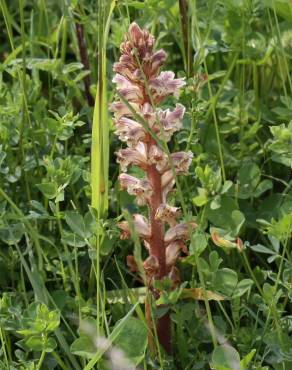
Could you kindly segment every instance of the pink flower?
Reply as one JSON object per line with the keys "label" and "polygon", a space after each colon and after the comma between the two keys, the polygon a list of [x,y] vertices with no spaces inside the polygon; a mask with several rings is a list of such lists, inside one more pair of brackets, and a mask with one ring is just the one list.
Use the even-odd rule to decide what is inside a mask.
{"label": "pink flower", "polygon": [[171,154],[171,157],[177,174],[187,174],[191,163],[193,158],[193,153],[190,151],[186,152],[178,152]]}
{"label": "pink flower", "polygon": [[175,95],[173,96],[178,97],[180,88],[186,84],[183,78],[174,79],[175,75],[174,72],[170,71],[164,71],[159,74],[159,76],[151,80],[150,79],[149,85],[152,92],[155,98],[161,99],[170,95]]}
{"label": "pink flower", "polygon": [[183,242],[181,241],[173,241],[175,242],[171,242],[166,248],[166,264],[167,266],[171,266],[175,265],[176,262],[182,249],[183,251],[185,247],[185,246]]}
{"label": "pink flower", "polygon": [[129,52],[129,46],[131,51],[135,48],[137,51],[138,55],[142,60],[148,53],[152,52],[153,47],[154,43],[154,37],[146,30],[141,30],[139,26],[134,22],[130,25],[127,37],[128,41],[129,39],[129,44],[125,43],[121,45],[121,49],[122,53],[127,52],[125,53]]}
{"label": "pink flower", "polygon": [[159,268],[159,263],[158,258],[153,255],[151,255],[144,261],[143,266],[147,274],[152,275],[156,274],[158,272]]}
{"label": "pink flower", "polygon": [[115,133],[116,133],[121,141],[127,142],[127,144],[131,147],[135,147],[138,143],[139,141],[143,141],[146,137],[146,133],[142,125],[135,121],[129,118],[123,116],[114,122],[116,129]]}
{"label": "pink flower", "polygon": [[[151,235],[151,229],[147,219],[143,216],[139,214],[134,214],[133,217],[133,226],[134,232],[136,232],[140,238],[149,238]],[[131,229],[130,225],[128,221],[123,221],[118,224],[119,228],[123,231],[120,237],[121,239],[125,239],[129,238]]]}
{"label": "pink flower", "polygon": [[193,222],[189,223],[180,223],[172,227],[166,231],[164,238],[165,243],[169,244],[170,243],[176,240],[186,240],[190,238],[190,232],[196,228],[197,224]]}
{"label": "pink flower", "polygon": [[158,116],[159,122],[163,129],[163,134],[161,135],[166,141],[170,140],[174,132],[179,131],[182,127],[182,120],[185,112],[185,108],[184,106],[180,104],[176,104],[176,108],[172,111],[168,109],[164,110],[159,110],[158,112]]}
{"label": "pink flower", "polygon": [[145,170],[146,169],[148,164],[147,155],[147,149],[146,145],[142,142],[138,142],[138,143],[134,149],[132,148],[121,149],[116,153],[117,157],[117,162],[120,164],[122,172],[126,171],[128,166],[131,165],[135,165],[140,167]]}
{"label": "pink flower", "polygon": [[167,222],[170,226],[174,226],[176,223],[176,219],[181,213],[180,208],[171,206],[165,203],[163,204],[161,204],[157,209],[155,216],[155,218],[164,222]]}
{"label": "pink flower", "polygon": [[158,171],[161,171],[166,167],[169,160],[167,154],[161,149],[156,145],[151,145],[150,149],[149,150],[149,163],[151,164],[155,164]]}
{"label": "pink flower", "polygon": [[162,66],[165,61],[167,56],[166,52],[162,49],[160,49],[152,55],[151,60],[152,69],[156,71],[158,70],[158,68]]}
{"label": "pink flower", "polygon": [[[125,115],[128,116],[133,116],[133,114],[126,104],[120,101],[116,101],[118,102],[113,102],[110,106],[110,110],[114,113],[114,117],[117,119]],[[139,109],[139,105],[136,103],[131,102],[129,104],[132,108],[135,112],[136,111]]]}
{"label": "pink flower", "polygon": [[168,193],[172,190],[174,185],[175,185],[175,181],[172,170],[169,170],[164,173],[163,174],[161,178],[162,196],[163,201],[165,204]]}
{"label": "pink flower", "polygon": [[[114,123],[116,133],[122,141],[127,143],[128,148],[119,150],[116,154],[122,171],[126,171],[129,165],[138,166],[145,174],[145,179],[140,179],[124,173],[119,176],[121,188],[127,190],[129,194],[135,195],[138,205],[147,204],[148,208],[149,222],[143,215],[133,215],[133,228],[142,239],[148,255],[143,264],[146,274],[146,283],[156,299],[161,295],[160,289],[153,285],[154,279],[162,280],[168,277],[172,282],[173,289],[180,284],[179,270],[174,266],[181,252],[188,253],[184,240],[189,239],[189,232],[197,226],[194,222],[186,223],[177,223],[177,219],[181,213],[179,208],[167,204],[167,196],[174,186],[176,174],[186,174],[193,158],[192,152],[177,152],[169,155],[168,149],[159,145],[160,141],[157,137],[167,142],[171,140],[173,134],[181,129],[185,109],[183,105],[179,104],[172,110],[168,109],[164,110],[159,109],[159,104],[167,97],[171,95],[178,97],[180,88],[186,84],[183,78],[175,78],[175,74],[170,71],[160,72],[160,68],[166,60],[166,54],[164,50],[153,51],[154,37],[146,30],[142,30],[136,23],[132,23],[120,48],[122,54],[113,69],[116,73],[113,79],[121,101],[112,104],[111,109],[114,113],[115,118]],[[162,340],[164,335],[170,331],[168,322],[158,319],[157,330],[158,339],[169,353],[171,345]],[[127,238],[132,231],[131,226],[126,220],[118,224],[122,231],[121,238]],[[127,256],[127,262],[132,271],[138,271],[136,262],[133,256]],[[127,101],[134,110],[128,108]],[[137,114],[143,121],[135,118]]]}
{"label": "pink flower", "polygon": [[138,205],[145,205],[151,196],[152,192],[152,188],[148,180],[147,179],[143,179],[141,180],[127,174],[121,174],[119,177],[121,188],[127,190],[127,191],[130,195],[134,195],[136,196],[136,200]]}

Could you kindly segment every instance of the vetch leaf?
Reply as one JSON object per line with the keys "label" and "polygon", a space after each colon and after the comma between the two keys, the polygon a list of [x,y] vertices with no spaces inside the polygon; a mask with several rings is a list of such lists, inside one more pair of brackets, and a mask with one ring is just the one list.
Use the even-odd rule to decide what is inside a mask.
{"label": "vetch leaf", "polygon": [[238,353],[232,346],[226,345],[221,345],[214,349],[212,356],[212,367],[216,370],[222,369],[235,370],[241,370],[240,365],[240,357]]}
{"label": "vetch leaf", "polygon": [[136,318],[130,317],[125,324],[115,340],[114,341],[114,345],[121,349],[125,352],[126,357],[132,361],[136,366],[140,361],[143,356],[147,346],[147,328],[144,322]]}
{"label": "vetch leaf", "polygon": [[250,279],[242,279],[237,285],[232,295],[232,299],[240,297],[244,294],[250,289],[253,284],[253,281]]}
{"label": "vetch leaf", "polygon": [[71,229],[74,232],[79,236],[83,238],[89,238],[91,235],[90,231],[86,228],[83,217],[77,212],[75,211],[66,211],[65,214],[65,219],[68,225]]}
{"label": "vetch leaf", "polygon": [[70,348],[70,351],[75,355],[76,355],[90,359],[93,357],[96,352],[96,348],[91,338],[90,338],[86,335],[82,335],[73,342]]}
{"label": "vetch leaf", "polygon": [[36,185],[41,192],[42,192],[45,197],[49,199],[53,199],[56,197],[58,190],[58,188],[56,184],[52,182],[45,182],[47,183],[36,184]]}
{"label": "vetch leaf", "polygon": [[216,289],[217,289],[224,294],[230,297],[233,293],[237,285],[238,279],[237,273],[235,271],[228,268],[225,268],[218,270],[215,275],[214,282]]}

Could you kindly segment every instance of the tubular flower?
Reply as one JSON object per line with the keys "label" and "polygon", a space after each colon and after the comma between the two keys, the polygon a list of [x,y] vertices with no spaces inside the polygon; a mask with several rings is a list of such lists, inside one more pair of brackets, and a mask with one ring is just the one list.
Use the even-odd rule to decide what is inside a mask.
{"label": "tubular flower", "polygon": [[131,148],[121,149],[116,153],[117,157],[117,162],[120,164],[122,172],[125,172],[130,164],[138,166],[144,169],[144,171],[147,167],[147,149],[146,145],[142,142],[139,142],[136,146],[135,148]]}
{"label": "tubular flower", "polygon": [[143,205],[149,202],[151,196],[153,192],[152,189],[151,183],[146,179],[141,179],[143,180],[138,179],[135,177],[125,174],[121,174],[119,177],[121,188],[127,190],[130,195],[134,195],[136,196],[136,200],[138,205]]}
{"label": "tubular flower", "polygon": [[[185,241],[191,238],[189,234],[196,225],[195,223],[178,223],[180,212],[179,208],[167,204],[167,197],[170,191],[174,188],[176,175],[187,174],[194,155],[190,152],[178,152],[169,155],[157,142],[157,137],[166,143],[171,140],[173,134],[181,129],[185,109],[183,105],[177,103],[174,109],[161,109],[161,103],[166,97],[173,96],[178,98],[180,89],[186,84],[183,78],[175,78],[175,74],[171,71],[159,71],[166,59],[166,53],[162,50],[154,51],[154,37],[146,30],[141,30],[136,23],[132,23],[120,48],[121,54],[119,61],[113,67],[115,74],[113,81],[116,85],[118,99],[110,106],[114,116],[115,132],[119,139],[127,144],[128,148],[120,149],[117,153],[117,160],[121,167],[121,172],[126,172],[129,166],[138,166],[145,174],[144,178],[139,178],[123,173],[118,177],[122,189],[127,190],[129,194],[136,195],[137,205],[147,205],[149,222],[143,215],[134,214],[132,226],[126,220],[119,223],[122,239],[128,238],[134,229],[143,242],[148,255],[143,264],[147,282],[155,297],[159,298],[160,292],[154,289],[152,281],[170,278],[173,282],[173,289],[179,284],[179,272],[175,265],[181,252],[187,253]],[[170,323],[169,318],[162,317],[157,323],[157,329],[159,340],[166,350],[170,350],[170,342],[166,339]],[[137,269],[133,256],[128,256],[128,264],[132,272]]]}

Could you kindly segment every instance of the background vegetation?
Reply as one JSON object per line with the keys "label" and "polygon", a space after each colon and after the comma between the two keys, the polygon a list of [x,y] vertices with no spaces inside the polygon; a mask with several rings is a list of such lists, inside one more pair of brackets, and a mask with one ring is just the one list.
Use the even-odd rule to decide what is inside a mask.
{"label": "background vegetation", "polygon": [[[292,211],[291,169],[292,165],[292,86],[291,75],[292,35],[292,6],[289,0],[147,0],[143,1],[37,0],[1,1],[0,90],[0,369],[132,369],[136,367],[147,369],[292,369],[292,257],[291,253]],[[190,255],[180,261],[179,266],[184,284],[180,290],[165,295],[164,300],[172,306],[174,357],[166,356],[161,349],[153,359],[148,349],[143,304],[145,292],[126,265],[126,256],[133,251],[133,241],[120,241],[116,224],[124,210],[135,213],[136,207],[132,198],[118,189],[117,178],[119,170],[114,153],[122,145],[113,134],[108,104],[113,98],[112,65],[119,57],[119,45],[130,22],[135,20],[141,27],[147,27],[157,37],[157,48],[164,48],[168,52],[167,68],[186,78],[187,84],[180,98],[187,110],[183,131],[170,143],[173,150],[191,150],[195,155],[189,176],[179,179],[186,211],[195,218],[200,226],[193,236],[189,247]],[[213,299],[204,301],[201,289],[208,289]],[[240,252],[235,241],[239,236],[245,248]],[[181,289],[200,288],[186,296]],[[96,96],[96,107],[93,121],[93,107]],[[90,159],[92,142],[92,165]]]}

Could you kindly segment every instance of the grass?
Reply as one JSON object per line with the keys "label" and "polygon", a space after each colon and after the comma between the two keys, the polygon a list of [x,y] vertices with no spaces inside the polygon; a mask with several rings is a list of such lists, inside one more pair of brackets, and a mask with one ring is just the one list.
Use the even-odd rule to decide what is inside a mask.
{"label": "grass", "polygon": [[[292,9],[288,1],[204,1],[196,0],[98,1],[0,1],[1,48],[0,53],[0,265],[0,369],[113,369],[125,362],[124,369],[220,369],[290,369],[292,365],[291,344],[291,235],[292,231],[291,150],[291,69]],[[167,356],[154,339],[155,356],[148,346],[144,310],[145,294],[138,278],[126,267],[126,256],[133,253],[146,257],[139,240],[120,241],[117,221],[138,211],[133,198],[119,190],[117,179],[119,171],[114,154],[122,145],[113,134],[112,118],[108,108],[114,94],[112,65],[119,57],[118,47],[131,20],[155,33],[158,48],[164,48],[168,55],[166,68],[187,79],[187,84],[179,99],[187,110],[183,129],[170,144],[170,151],[190,149],[194,154],[190,175],[180,180],[172,202],[182,206],[184,220],[196,219],[200,227],[193,233],[188,255],[178,263],[184,285],[180,290],[165,294],[164,298],[171,306],[174,356]],[[220,301],[196,294],[193,299],[183,299],[182,290],[199,288],[225,298]],[[76,29],[77,22],[82,28],[90,71],[85,70]],[[244,252],[226,248],[226,240],[234,241],[238,236],[244,243]],[[210,236],[214,228],[225,243],[217,246]],[[92,107],[86,91],[87,75],[91,84],[90,93],[96,104]],[[153,318],[162,313],[157,310],[150,310]],[[41,311],[41,304],[45,304],[49,310]]]}

